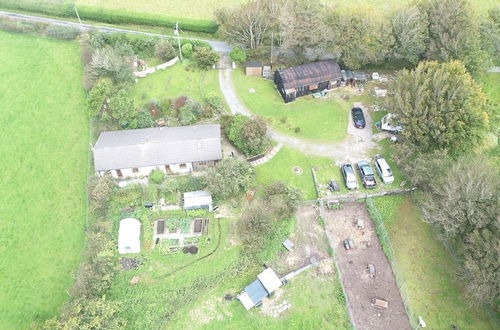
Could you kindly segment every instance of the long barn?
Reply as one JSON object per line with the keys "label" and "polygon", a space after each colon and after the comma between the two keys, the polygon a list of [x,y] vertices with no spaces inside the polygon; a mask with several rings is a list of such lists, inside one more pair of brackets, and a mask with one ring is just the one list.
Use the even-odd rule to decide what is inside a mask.
{"label": "long barn", "polygon": [[279,70],[276,71],[274,75],[274,82],[278,90],[286,103],[294,101],[298,97],[326,89],[331,89],[340,86],[342,75],[339,65],[335,61],[330,60],[326,61],[320,61]]}

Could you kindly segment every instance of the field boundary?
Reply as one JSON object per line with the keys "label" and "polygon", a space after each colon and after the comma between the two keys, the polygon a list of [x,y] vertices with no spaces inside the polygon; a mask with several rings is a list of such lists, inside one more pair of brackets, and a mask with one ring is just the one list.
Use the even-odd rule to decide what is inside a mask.
{"label": "field boundary", "polygon": [[374,203],[371,197],[366,197],[366,205],[369,213],[375,225],[376,232],[383,250],[389,261],[395,277],[397,285],[400,291],[404,307],[408,316],[410,323],[413,328],[417,328],[418,324],[416,322],[415,316],[409,306],[409,299],[408,297],[406,283],[400,274],[399,268],[392,245],[391,236],[384,223],[380,212]]}
{"label": "field boundary", "polygon": [[[132,12],[123,10],[106,9],[89,6],[78,6],[78,12],[81,19],[85,19],[112,24],[133,24],[157,27],[173,27],[178,22],[181,29],[188,31],[214,34],[218,31],[218,26],[215,22],[208,20],[184,18],[162,15]],[[29,0],[0,0],[0,8],[4,9],[21,11],[29,13],[36,13],[66,18],[69,17],[76,18],[76,14],[74,8],[75,4],[71,2],[60,3],[43,1],[37,2]]]}

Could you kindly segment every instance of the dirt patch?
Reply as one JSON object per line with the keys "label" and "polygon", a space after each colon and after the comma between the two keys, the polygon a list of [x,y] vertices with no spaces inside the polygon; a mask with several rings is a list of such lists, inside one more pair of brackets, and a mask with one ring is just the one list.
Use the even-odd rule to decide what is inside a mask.
{"label": "dirt patch", "polygon": [[[357,329],[411,329],[399,290],[390,264],[382,250],[376,233],[374,225],[364,204],[358,203],[346,203],[341,210],[325,210],[325,217],[327,233],[336,252],[337,261],[341,272],[343,284],[346,291],[350,309],[354,319],[353,321]],[[388,301],[388,309],[375,309],[371,304],[372,298],[379,298]],[[354,243],[354,249],[348,250],[344,248],[343,241],[350,237]],[[376,271],[375,276],[370,278],[367,267],[369,263],[375,265]],[[362,222],[364,228],[358,227],[358,219]]]}
{"label": "dirt patch", "polygon": [[225,309],[220,308],[223,304],[223,298],[214,299],[205,302],[195,309],[190,312],[191,318],[197,320],[201,324],[207,324],[214,320],[218,320],[220,321],[227,317],[229,318],[232,317],[232,313]]}
{"label": "dirt patch", "polygon": [[316,208],[312,206],[303,206],[298,209],[296,213],[297,221],[296,231],[291,235],[290,239],[294,244],[294,251],[285,251],[283,255],[273,266],[278,273],[284,275],[292,271],[310,264],[312,260],[320,261],[329,257],[327,240],[323,229],[316,218],[317,214]]}

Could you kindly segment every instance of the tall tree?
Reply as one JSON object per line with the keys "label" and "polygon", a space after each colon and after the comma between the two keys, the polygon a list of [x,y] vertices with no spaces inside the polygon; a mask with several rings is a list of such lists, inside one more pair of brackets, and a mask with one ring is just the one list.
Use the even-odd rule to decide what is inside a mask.
{"label": "tall tree", "polygon": [[387,104],[390,111],[395,114],[399,121],[404,127],[403,135],[406,139],[405,143],[411,145],[421,152],[429,152],[435,150],[448,150],[453,156],[469,150],[480,145],[489,124],[488,114],[485,109],[485,98],[479,85],[474,81],[461,62],[453,61],[448,63],[428,62],[423,62],[413,71],[401,70],[391,85],[394,95],[388,99]]}
{"label": "tall tree", "polygon": [[453,245],[458,247],[457,251],[463,268],[461,275],[464,279],[469,296],[477,303],[491,303],[500,300],[500,279],[499,275],[500,267],[498,261],[500,257],[500,200],[500,173],[497,167],[490,165],[485,157],[475,158],[462,158],[448,166],[446,175],[436,176],[429,184],[429,188],[421,200],[421,204],[424,220],[436,225],[440,228],[445,239],[454,243]]}
{"label": "tall tree", "polygon": [[485,52],[480,49],[480,38],[478,24],[478,20],[475,16],[471,7],[467,0],[430,0],[422,4],[422,8],[427,12],[429,24],[429,34],[430,40],[426,58],[439,61],[462,60],[470,72],[477,72],[481,70],[485,62]]}
{"label": "tall tree", "polygon": [[208,170],[206,177],[207,189],[213,193],[215,199],[225,199],[236,196],[241,192],[250,188],[254,181],[255,177],[255,170],[247,161],[233,158],[227,158],[220,162],[217,167]]}
{"label": "tall tree", "polygon": [[404,59],[416,65],[424,55],[427,48],[427,44],[429,36],[428,23],[426,13],[423,13],[418,6],[412,6],[410,7],[404,8],[396,13],[392,19],[392,30],[395,40],[393,51],[395,57]]}

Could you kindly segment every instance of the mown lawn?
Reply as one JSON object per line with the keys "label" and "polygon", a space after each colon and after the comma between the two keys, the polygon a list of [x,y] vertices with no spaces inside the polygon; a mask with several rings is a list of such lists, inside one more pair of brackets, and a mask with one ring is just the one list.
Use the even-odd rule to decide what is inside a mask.
{"label": "mown lawn", "polygon": [[[315,99],[311,96],[302,97],[293,102],[285,104],[281,96],[276,89],[273,82],[269,80],[265,80],[261,77],[251,76],[246,76],[241,67],[233,72],[232,77],[239,96],[244,103],[253,113],[266,119],[275,128],[287,134],[309,139],[328,141],[340,141],[344,139],[347,133],[348,117],[348,113],[350,109],[350,103],[343,100],[336,96],[331,98],[321,99]],[[255,92],[249,92],[252,88]]]}
{"label": "mown lawn", "polygon": [[80,59],[79,45],[75,42],[64,42],[23,35],[0,32],[0,98],[2,122],[0,133],[0,154],[2,158],[0,196],[0,329],[22,329],[54,316],[68,296],[66,292],[71,287],[73,280],[72,275],[78,264],[83,243],[86,208],[85,190],[88,159],[88,121],[82,84],[83,70]]}
{"label": "mown lawn", "polygon": [[[311,169],[316,166],[327,166],[333,164],[333,159],[308,156],[303,154],[299,151],[287,147],[283,147],[276,156],[266,163],[256,167],[256,173],[257,183],[266,185],[276,181],[281,181],[304,191],[304,197],[308,200],[316,199],[317,197]],[[295,166],[302,168],[302,174],[297,174],[292,171]]]}
{"label": "mown lawn", "polygon": [[141,106],[147,104],[153,99],[160,101],[169,100],[173,101],[180,96],[186,96],[200,102],[207,96],[222,96],[219,85],[218,76],[218,70],[213,70],[203,71],[193,68],[189,61],[187,60],[164,70],[160,70],[143,78],[139,78],[139,80],[133,87],[131,91],[131,97],[133,97],[136,105]]}
{"label": "mown lawn", "polygon": [[492,318],[482,309],[469,307],[467,298],[464,294],[461,285],[456,276],[458,269],[453,258],[437,238],[430,225],[424,223],[418,210],[409,198],[405,196],[392,196],[373,199],[375,204],[380,212],[389,231],[397,263],[395,270],[398,275],[403,281],[403,290],[409,298],[409,306],[414,318],[422,316],[429,329],[450,329],[454,325],[461,329],[496,329],[497,327]]}
{"label": "mown lawn", "polygon": [[[142,2],[130,0],[109,0],[105,1],[99,0],[76,0],[77,4],[87,5],[104,8],[111,8],[139,12],[168,15],[169,16],[208,19],[213,19],[213,14],[216,9],[224,7],[233,7],[245,2],[247,0],[191,0],[187,1],[167,0],[150,0],[146,2]],[[361,1],[343,0],[323,0],[322,2],[328,5],[337,7],[343,10],[350,10],[362,8],[375,14],[380,14],[400,7],[410,1],[406,0],[365,0]],[[496,0],[472,0],[473,5],[479,13],[483,13],[496,4]]]}

